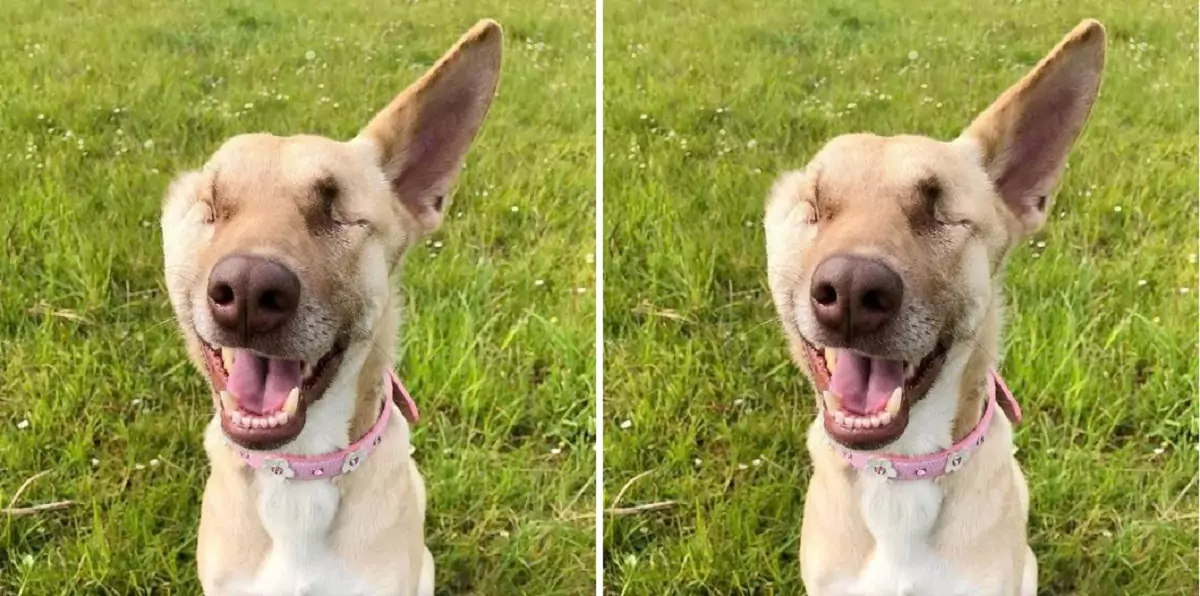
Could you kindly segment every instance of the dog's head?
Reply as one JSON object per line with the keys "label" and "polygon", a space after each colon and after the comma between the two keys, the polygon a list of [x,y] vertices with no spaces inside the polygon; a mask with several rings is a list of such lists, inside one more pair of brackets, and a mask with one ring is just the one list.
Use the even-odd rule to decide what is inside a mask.
{"label": "dog's head", "polygon": [[998,297],[998,275],[1008,250],[1044,223],[1049,199],[1098,93],[1105,54],[1105,31],[1099,23],[1085,20],[1045,58],[976,119],[959,138],[947,143],[916,136],[882,137],[865,134],[839,136],[827,144],[803,170],[785,174],[770,192],[765,219],[770,288],[794,355],[820,392],[826,432],[834,440],[851,448],[875,449],[895,441],[908,425],[910,409],[931,390],[949,357],[967,351]]}
{"label": "dog's head", "polygon": [[272,449],[294,440],[305,426],[308,407],[322,399],[335,378],[361,361],[375,344],[375,330],[393,308],[390,274],[397,269],[408,246],[440,225],[448,195],[493,98],[498,83],[502,34],[497,24],[484,20],[469,32],[421,78],[372,119],[357,137],[345,143],[315,136],[242,135],[225,142],[201,170],[180,175],[166,192],[162,220],[166,279],[171,301],[192,355],[220,398],[220,426],[231,440],[250,449]]}

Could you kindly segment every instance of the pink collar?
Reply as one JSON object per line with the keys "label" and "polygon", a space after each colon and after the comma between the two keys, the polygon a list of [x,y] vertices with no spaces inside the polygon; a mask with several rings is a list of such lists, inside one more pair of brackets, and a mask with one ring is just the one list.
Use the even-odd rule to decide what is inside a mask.
{"label": "pink collar", "polygon": [[[973,453],[984,441],[997,407],[1001,408],[1013,424],[1019,424],[1022,417],[1020,408],[1013,395],[995,369],[990,369],[989,376],[993,382],[988,384],[988,397],[982,417],[974,429],[965,437],[947,449],[930,455],[910,457],[889,454],[854,451],[836,444],[834,446],[851,466],[858,470],[866,470],[889,480],[912,480],[929,479],[953,473],[962,467]],[[997,387],[1003,397],[1003,402],[997,404]]]}
{"label": "pink collar", "polygon": [[384,379],[386,396],[381,413],[373,427],[361,438],[346,448],[336,452],[315,456],[297,456],[271,452],[252,451],[230,444],[245,463],[253,469],[268,469],[272,474],[291,480],[311,480],[334,477],[352,472],[370,455],[381,442],[391,416],[391,402],[395,402],[409,422],[414,424],[420,419],[416,404],[394,371],[389,370]]}

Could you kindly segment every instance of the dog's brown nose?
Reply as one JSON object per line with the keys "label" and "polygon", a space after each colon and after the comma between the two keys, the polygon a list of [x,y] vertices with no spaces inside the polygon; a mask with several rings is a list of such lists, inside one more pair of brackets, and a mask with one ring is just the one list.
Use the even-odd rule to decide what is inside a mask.
{"label": "dog's brown nose", "polygon": [[208,284],[209,307],[214,321],[228,331],[236,333],[243,339],[277,329],[289,320],[297,310],[300,298],[301,286],[299,279],[291,270],[276,262],[262,257],[239,254],[227,256],[220,260],[210,273]]}
{"label": "dog's brown nose", "polygon": [[833,255],[821,262],[814,272],[810,292],[811,304],[818,323],[848,341],[857,336],[869,333],[882,327],[894,318],[901,306],[904,289],[903,281],[894,270],[881,262],[866,258],[848,255]]}

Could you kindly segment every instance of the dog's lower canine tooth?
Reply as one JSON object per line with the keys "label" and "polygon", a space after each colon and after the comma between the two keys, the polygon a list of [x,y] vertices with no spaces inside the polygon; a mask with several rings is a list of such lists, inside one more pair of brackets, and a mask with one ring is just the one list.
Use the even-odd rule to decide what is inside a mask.
{"label": "dog's lower canine tooth", "polygon": [[901,404],[902,394],[902,387],[897,387],[893,392],[886,405],[885,412],[893,415],[899,412]]}
{"label": "dog's lower canine tooth", "polygon": [[294,387],[291,391],[282,409],[282,412],[290,416],[297,412],[300,389],[299,387]]}
{"label": "dog's lower canine tooth", "polygon": [[837,349],[831,348],[825,348],[825,356],[827,367],[829,371],[833,370],[836,364],[837,354]]}
{"label": "dog's lower canine tooth", "polygon": [[228,391],[220,391],[220,402],[223,410],[230,412],[238,412],[237,402]]}
{"label": "dog's lower canine tooth", "polygon": [[223,363],[226,371],[232,371],[234,360],[234,351],[228,348],[221,348],[220,350]]}
{"label": "dog's lower canine tooth", "polygon": [[829,391],[825,391],[822,395],[825,408],[829,411],[834,412],[838,411],[839,409],[838,401],[835,395]]}

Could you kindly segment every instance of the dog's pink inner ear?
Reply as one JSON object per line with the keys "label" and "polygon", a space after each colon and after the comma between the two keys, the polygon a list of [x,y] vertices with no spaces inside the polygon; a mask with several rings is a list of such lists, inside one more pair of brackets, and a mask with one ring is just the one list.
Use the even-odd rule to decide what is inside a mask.
{"label": "dog's pink inner ear", "polygon": [[1104,59],[1104,31],[1098,23],[1088,22],[1079,26],[1026,77],[1007,91],[970,125],[966,133],[981,144],[984,165],[1006,205],[1016,214],[1026,233],[1035,231],[1045,220],[1048,197],[1059,181],[1071,148],[1084,126],[1098,93]]}
{"label": "dog's pink inner ear", "polygon": [[440,224],[445,202],[461,169],[469,148],[482,124],[495,93],[500,70],[501,32],[495,23],[484,21],[471,30],[419,80],[402,93],[370,122],[360,135],[370,140],[379,151],[379,162],[390,184],[393,193],[429,231]]}

